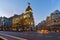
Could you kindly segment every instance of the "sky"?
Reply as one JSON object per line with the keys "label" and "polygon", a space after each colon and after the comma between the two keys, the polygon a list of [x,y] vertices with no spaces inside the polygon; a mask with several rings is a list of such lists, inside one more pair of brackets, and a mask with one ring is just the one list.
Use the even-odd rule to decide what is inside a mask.
{"label": "sky", "polygon": [[26,7],[27,9],[28,3],[29,2],[30,2],[32,10],[33,10],[33,13],[35,24],[36,25],[42,21],[47,19],[45,18],[50,15],[53,11],[58,10],[60,10],[60,0],[0,0],[0,18],[1,16],[4,17],[2,16],[9,17],[10,17],[14,15],[14,14],[18,14],[19,15],[25,12]]}

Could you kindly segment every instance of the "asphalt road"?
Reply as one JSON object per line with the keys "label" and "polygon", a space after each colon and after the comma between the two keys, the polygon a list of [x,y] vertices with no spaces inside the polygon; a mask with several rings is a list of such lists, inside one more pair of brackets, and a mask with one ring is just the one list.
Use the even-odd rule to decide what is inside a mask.
{"label": "asphalt road", "polygon": [[0,38],[2,38],[6,40],[60,40],[60,33],[58,32],[50,32],[47,34],[42,34],[35,32],[14,32],[4,31],[0,31]]}

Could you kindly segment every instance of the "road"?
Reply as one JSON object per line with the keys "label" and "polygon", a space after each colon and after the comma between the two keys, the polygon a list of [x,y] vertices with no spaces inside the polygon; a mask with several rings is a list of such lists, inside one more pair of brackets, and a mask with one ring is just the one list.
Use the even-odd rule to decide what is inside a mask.
{"label": "road", "polygon": [[4,31],[0,31],[0,38],[2,38],[6,40],[60,40],[60,33],[56,32],[51,32],[47,34],[42,34],[35,32],[14,32]]}

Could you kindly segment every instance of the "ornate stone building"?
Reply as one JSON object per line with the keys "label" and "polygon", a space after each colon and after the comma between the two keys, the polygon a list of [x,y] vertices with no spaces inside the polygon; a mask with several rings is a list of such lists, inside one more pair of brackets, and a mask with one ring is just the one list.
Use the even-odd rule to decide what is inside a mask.
{"label": "ornate stone building", "polygon": [[32,30],[34,27],[34,21],[33,14],[32,10],[30,6],[30,3],[28,3],[28,7],[26,8],[25,13],[23,13],[20,15],[15,14],[15,15],[9,18],[4,17],[0,17],[0,30],[3,30],[6,31],[4,30],[8,31],[6,30],[11,31],[24,31],[28,30],[32,31]]}
{"label": "ornate stone building", "polygon": [[60,30],[60,11],[58,10],[56,10],[49,15],[51,16],[47,16],[46,20],[44,21],[40,21],[42,22],[38,24],[37,27],[40,29],[44,28],[49,30],[52,31]]}
{"label": "ornate stone building", "polygon": [[28,3],[28,6],[26,10],[25,9],[25,13],[23,13],[20,15],[14,15],[12,18],[12,25],[11,30],[14,31],[18,31],[25,30],[23,31],[28,30],[32,30],[32,29],[34,26],[34,21],[33,14],[32,10],[30,6],[30,3]]}
{"label": "ornate stone building", "polygon": [[59,10],[55,10],[52,14],[51,12],[51,15],[47,17],[46,21],[47,23],[47,27],[51,29],[51,30],[55,30],[60,29],[60,11]]}

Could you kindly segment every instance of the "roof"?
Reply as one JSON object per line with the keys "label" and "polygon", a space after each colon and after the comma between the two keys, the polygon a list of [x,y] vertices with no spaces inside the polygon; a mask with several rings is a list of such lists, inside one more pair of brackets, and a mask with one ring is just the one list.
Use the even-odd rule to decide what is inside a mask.
{"label": "roof", "polygon": [[26,11],[32,10],[30,6],[30,3],[28,3],[28,7],[27,7]]}

